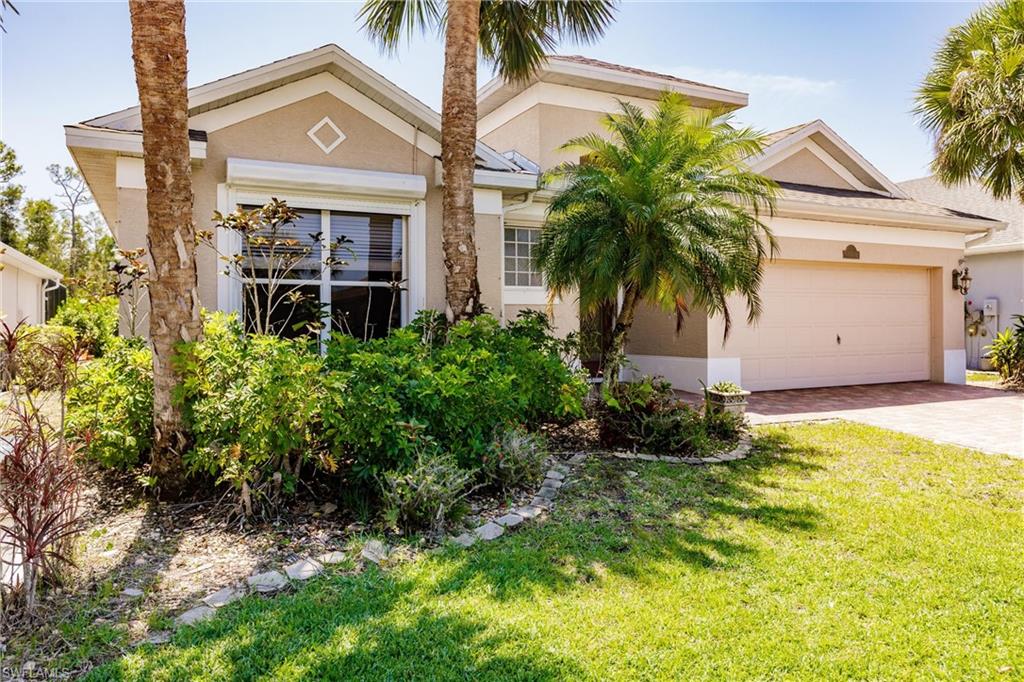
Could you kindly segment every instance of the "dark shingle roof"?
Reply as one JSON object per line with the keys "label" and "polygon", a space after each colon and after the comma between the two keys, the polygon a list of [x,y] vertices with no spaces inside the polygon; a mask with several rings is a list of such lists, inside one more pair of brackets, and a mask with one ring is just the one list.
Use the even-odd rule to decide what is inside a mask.
{"label": "dark shingle roof", "polygon": [[938,206],[910,199],[893,198],[872,192],[840,189],[784,182],[778,183],[782,190],[782,200],[786,199],[832,206],[883,210],[918,215],[946,218],[957,218],[993,220],[984,216]]}
{"label": "dark shingle roof", "polygon": [[983,186],[976,183],[967,183],[950,187],[944,186],[934,176],[930,176],[898,183],[906,193],[919,200],[957,207],[958,209],[1004,221],[1009,225],[1004,229],[993,232],[983,243],[987,246],[1024,242],[1024,207],[1016,200],[995,200]]}

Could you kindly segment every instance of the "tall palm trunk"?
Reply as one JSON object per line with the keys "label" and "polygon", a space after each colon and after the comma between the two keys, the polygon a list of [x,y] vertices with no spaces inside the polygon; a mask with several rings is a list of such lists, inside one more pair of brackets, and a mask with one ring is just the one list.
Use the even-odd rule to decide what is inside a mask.
{"label": "tall palm trunk", "polygon": [[445,41],[445,66],[442,97],[442,162],[444,170],[443,199],[443,236],[446,272],[448,319],[454,321],[477,314],[481,311],[475,240],[475,228],[473,196],[477,118],[476,95],[477,57],[479,30],[479,2],[475,0],[452,0],[448,5],[448,18]]}
{"label": "tall palm trunk", "polygon": [[178,342],[198,339],[201,334],[195,253],[195,231],[192,219],[192,190],[188,130],[187,73],[184,2],[180,0],[130,0],[133,57],[141,110],[148,219],[148,244],[153,264],[148,290],[150,299],[150,333],[153,351],[154,415],[154,447],[152,466],[162,491],[173,492],[180,489],[183,476],[181,456],[186,440],[181,410],[172,402],[172,391],[179,381],[171,361]]}
{"label": "tall palm trunk", "polygon": [[617,315],[610,339],[608,356],[605,360],[604,371],[604,386],[610,386],[618,382],[619,371],[622,366],[625,355],[625,344],[635,318],[635,314],[640,298],[635,287],[627,286],[624,291],[622,304]]}

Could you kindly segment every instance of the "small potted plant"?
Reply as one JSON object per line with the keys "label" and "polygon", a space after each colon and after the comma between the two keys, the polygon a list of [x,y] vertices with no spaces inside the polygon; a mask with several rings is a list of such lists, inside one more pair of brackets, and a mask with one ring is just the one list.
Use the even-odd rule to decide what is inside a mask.
{"label": "small potted plant", "polygon": [[715,411],[724,411],[739,415],[744,414],[750,392],[743,389],[735,383],[727,381],[720,381],[705,389],[705,402],[708,409]]}

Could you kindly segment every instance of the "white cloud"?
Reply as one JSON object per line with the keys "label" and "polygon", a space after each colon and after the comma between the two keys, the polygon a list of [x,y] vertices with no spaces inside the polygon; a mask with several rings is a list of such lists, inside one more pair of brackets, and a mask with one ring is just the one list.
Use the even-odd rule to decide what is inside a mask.
{"label": "white cloud", "polygon": [[649,70],[668,74],[712,85],[753,93],[771,93],[801,96],[818,95],[834,91],[839,87],[839,82],[834,80],[818,80],[795,75],[770,74],[721,69],[710,69],[698,67],[681,66],[669,68],[650,68]]}

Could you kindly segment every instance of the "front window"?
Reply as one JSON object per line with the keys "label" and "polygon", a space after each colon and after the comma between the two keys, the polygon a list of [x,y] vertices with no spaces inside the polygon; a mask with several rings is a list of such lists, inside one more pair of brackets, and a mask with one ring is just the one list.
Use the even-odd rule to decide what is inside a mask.
{"label": "front window", "polygon": [[[405,301],[404,262],[405,218],[396,215],[309,209],[297,209],[300,217],[277,233],[288,240],[275,242],[275,249],[293,249],[298,256],[288,262],[294,263],[281,280],[270,277],[267,268],[259,269],[259,249],[253,248],[256,278],[243,296],[244,315],[249,328],[254,328],[253,311],[261,311],[270,317],[270,324],[264,326],[283,336],[294,337],[320,328],[347,333],[362,339],[383,337],[402,323]],[[281,255],[266,253],[266,259]],[[272,298],[267,291],[272,288],[276,291]]]}
{"label": "front window", "polygon": [[541,274],[536,269],[533,261],[534,251],[540,236],[540,228],[516,227],[505,227],[504,232],[504,282],[506,286],[518,286],[539,287],[543,285]]}

